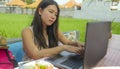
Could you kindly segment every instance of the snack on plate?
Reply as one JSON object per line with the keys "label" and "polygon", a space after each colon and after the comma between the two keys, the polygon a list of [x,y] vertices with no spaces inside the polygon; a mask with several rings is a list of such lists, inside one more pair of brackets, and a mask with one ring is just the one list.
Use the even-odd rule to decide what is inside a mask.
{"label": "snack on plate", "polygon": [[41,62],[36,62],[35,67],[35,69],[53,69],[54,67],[51,63],[44,61],[39,61]]}
{"label": "snack on plate", "polygon": [[22,69],[54,69],[54,65],[49,62],[45,61],[34,61],[27,63],[23,65]]}

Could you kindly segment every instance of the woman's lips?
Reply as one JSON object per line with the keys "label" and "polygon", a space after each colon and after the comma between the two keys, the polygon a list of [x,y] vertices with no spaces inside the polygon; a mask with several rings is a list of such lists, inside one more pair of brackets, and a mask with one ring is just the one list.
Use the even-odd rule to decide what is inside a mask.
{"label": "woman's lips", "polygon": [[53,20],[48,20],[53,23],[55,21]]}

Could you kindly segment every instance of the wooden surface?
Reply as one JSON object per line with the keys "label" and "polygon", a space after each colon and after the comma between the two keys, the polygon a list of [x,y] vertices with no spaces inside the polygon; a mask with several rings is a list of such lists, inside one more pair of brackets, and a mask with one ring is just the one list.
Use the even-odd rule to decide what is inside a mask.
{"label": "wooden surface", "polygon": [[[97,65],[96,67],[97,67],[97,69],[101,68],[101,69],[120,69],[120,35],[115,35],[115,34],[112,35],[112,38],[109,39],[108,50],[107,50],[107,53],[105,56]],[[101,68],[101,67],[106,67],[106,68]],[[109,68],[107,68],[108,66]],[[110,68],[110,67],[112,67]],[[116,68],[117,67],[117,68]],[[95,68],[96,69],[96,68]]]}

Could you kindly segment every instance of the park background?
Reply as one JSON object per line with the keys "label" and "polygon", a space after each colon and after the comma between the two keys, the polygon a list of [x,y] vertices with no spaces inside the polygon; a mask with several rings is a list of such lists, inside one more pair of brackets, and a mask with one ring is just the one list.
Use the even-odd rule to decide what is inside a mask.
{"label": "park background", "polygon": [[[80,36],[79,40],[83,41],[85,40],[86,24],[87,22],[96,21],[112,21],[111,31],[113,35],[114,34],[120,35],[120,13],[119,9],[113,8],[110,7],[115,5],[115,6],[119,5],[119,0],[114,0],[116,1],[110,0],[81,0],[83,1],[67,0],[62,4],[62,2],[63,1],[65,1],[65,0],[59,0],[59,5],[60,7],[60,16],[59,23],[60,21],[59,28],[64,32],[69,31],[76,30],[80,32]],[[32,1],[32,2],[29,0],[25,0],[28,2],[27,6],[23,5],[23,6],[19,4],[9,4],[12,0],[11,1],[5,0],[0,0],[1,5],[0,6],[0,35],[7,37],[9,39],[21,39],[21,33],[24,28],[29,26],[31,23],[35,10],[36,6],[32,5],[32,6],[29,5],[37,1],[41,1],[40,0]],[[21,1],[25,3],[23,0],[13,0],[16,1]]]}

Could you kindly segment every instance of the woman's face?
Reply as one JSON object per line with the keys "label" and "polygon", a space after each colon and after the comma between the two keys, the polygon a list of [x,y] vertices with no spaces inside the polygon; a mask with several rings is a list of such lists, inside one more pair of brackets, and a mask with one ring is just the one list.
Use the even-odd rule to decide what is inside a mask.
{"label": "woman's face", "polygon": [[50,5],[48,6],[44,9],[41,9],[40,7],[39,12],[40,16],[41,14],[41,18],[42,20],[43,26],[48,26],[52,25],[55,21],[57,17],[58,11],[57,12],[57,7],[54,5]]}

